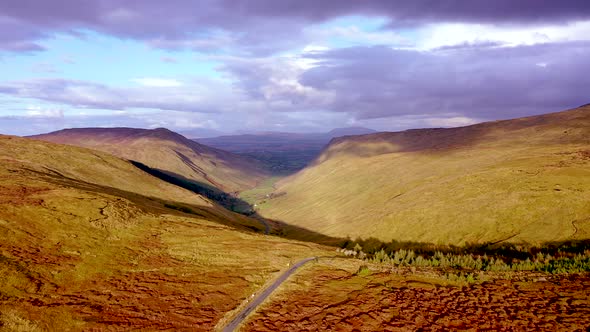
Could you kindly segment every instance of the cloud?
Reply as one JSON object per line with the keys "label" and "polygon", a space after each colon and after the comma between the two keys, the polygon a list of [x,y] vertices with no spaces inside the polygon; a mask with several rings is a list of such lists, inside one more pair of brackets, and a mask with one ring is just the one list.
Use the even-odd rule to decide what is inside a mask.
{"label": "cloud", "polygon": [[[0,51],[4,51],[20,53],[31,53],[46,50],[43,46],[39,45],[36,41],[47,37],[46,33],[32,22],[27,22],[27,20],[22,20],[3,15],[2,9],[0,9]],[[6,4],[0,2],[0,8]]]}
{"label": "cloud", "polygon": [[[304,87],[335,96],[327,107],[332,111],[350,113],[361,119],[422,114],[436,114],[451,117],[464,116],[469,118],[494,119],[541,113],[573,107],[587,102],[589,97],[584,87],[590,86],[590,76],[586,75],[590,68],[590,42],[574,42],[513,47],[464,48],[432,51],[396,50],[385,47],[359,47],[334,50],[308,55],[318,61],[319,65],[306,71],[300,75],[299,83]],[[546,63],[546,67],[539,67],[537,63]]]}
{"label": "cloud", "polygon": [[39,106],[30,106],[25,113],[25,117],[30,118],[43,118],[47,119],[58,118],[63,118],[64,114],[62,110],[60,109],[44,109]]}
{"label": "cloud", "polygon": [[[275,57],[242,57],[218,56],[214,58],[223,64],[217,69],[227,74],[222,80],[185,79],[181,82],[172,79],[154,78],[138,78],[140,85],[130,88],[112,87],[89,82],[58,79],[33,79],[0,84],[0,93],[12,97],[34,99],[71,107],[110,110],[127,110],[142,109],[180,112],[173,116],[183,120],[182,112],[207,114],[207,118],[228,128],[302,129],[351,121],[370,123],[374,119],[403,119],[407,125],[440,126],[466,125],[478,121],[508,118],[557,111],[587,103],[589,98],[586,87],[590,85],[590,42],[570,42],[510,47],[501,47],[490,44],[437,49],[427,51],[394,49],[382,46],[335,49],[311,48],[306,52]],[[181,124],[169,122],[172,127]],[[164,117],[159,121],[170,121]]]}
{"label": "cloud", "polygon": [[79,108],[92,108],[109,110],[146,109],[166,110],[205,113],[218,111],[232,101],[225,95],[229,87],[222,85],[215,81],[207,80],[200,82],[194,82],[189,85],[177,86],[174,80],[147,79],[139,80],[144,85],[136,88],[117,88],[85,81],[61,79],[32,79],[15,82],[0,83],[0,93],[14,97],[27,98],[61,104]]}
{"label": "cloud", "polygon": [[304,86],[298,81],[298,77],[308,68],[312,67],[309,62],[301,62],[302,58],[297,56],[285,56],[283,57],[253,58],[223,57],[223,65],[218,69],[229,74],[233,79],[238,90],[244,93],[253,101],[264,103],[273,110],[278,111],[284,110],[291,111],[295,108],[300,109],[317,108],[324,104],[326,100],[330,98],[329,93],[322,93],[312,88]]}
{"label": "cloud", "polygon": [[179,81],[174,79],[156,78],[151,78],[147,77],[145,78],[140,78],[132,79],[132,81],[141,85],[151,87],[178,87],[183,85],[183,83]]}
{"label": "cloud", "polygon": [[[548,25],[563,24],[590,19],[590,2],[583,0],[541,1],[533,0],[498,0],[494,1],[446,0],[437,1],[421,0],[403,2],[384,0],[359,1],[355,0],[287,0],[283,1],[265,0],[236,1],[232,0],[205,1],[177,0],[164,1],[154,0],[135,1],[99,0],[76,1],[72,0],[37,1],[33,0],[5,0],[0,3],[0,49],[15,51],[37,51],[43,49],[37,42],[56,33],[73,33],[84,30],[90,30],[114,36],[145,41],[154,47],[174,49],[183,48],[211,51],[227,48],[239,49],[250,54],[268,54],[293,47],[307,38],[303,32],[305,27],[340,17],[354,15],[379,17],[387,20],[390,28],[405,26],[419,26],[437,23],[472,23],[498,25]],[[347,34],[361,33],[352,30],[337,32]],[[370,38],[383,38],[375,35]]]}
{"label": "cloud", "polygon": [[159,59],[163,62],[167,63],[174,64],[178,62],[175,58],[171,57],[170,57],[164,56],[166,57],[162,57]]}
{"label": "cloud", "polygon": [[41,63],[36,63],[31,66],[31,71],[35,73],[43,74],[47,74],[49,73],[53,74],[58,72],[54,65],[50,64],[51,63],[39,62]]}
{"label": "cloud", "polygon": [[590,21],[576,22],[565,25],[533,26],[523,26],[519,27],[511,26],[498,26],[479,24],[467,24],[459,23],[430,25],[418,30],[420,37],[416,44],[417,48],[425,50],[429,49],[461,47],[466,46],[486,46],[494,45],[513,46],[541,44],[555,42],[590,41]]}

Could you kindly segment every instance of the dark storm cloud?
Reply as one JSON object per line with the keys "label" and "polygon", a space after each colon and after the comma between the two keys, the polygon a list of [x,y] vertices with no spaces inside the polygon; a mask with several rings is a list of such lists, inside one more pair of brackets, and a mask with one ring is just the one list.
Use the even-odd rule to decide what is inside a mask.
{"label": "dark storm cloud", "polygon": [[40,39],[47,37],[46,35],[33,25],[17,21],[13,19],[5,18],[4,19],[0,13],[0,50],[22,53],[40,51],[45,49],[34,41]]}
{"label": "dark storm cloud", "polygon": [[448,0],[397,1],[381,0],[366,1],[348,0],[331,1],[303,0],[260,0],[238,1],[230,0],[210,1],[174,0],[164,1],[156,0],[130,1],[108,0],[58,0],[48,1],[26,0],[5,0],[0,2],[0,36],[0,49],[19,50],[34,50],[41,47],[34,43],[52,33],[88,29],[124,38],[133,38],[147,41],[153,46],[163,48],[189,48],[211,50],[234,46],[253,53],[268,53],[293,46],[304,37],[301,32],[305,26],[345,15],[374,15],[390,19],[389,26],[416,25],[440,22],[475,22],[499,24],[533,24],[564,23],[590,18],[590,1],[582,0],[543,1],[533,0],[498,0],[494,1]]}
{"label": "dark storm cloud", "polygon": [[455,114],[482,119],[495,119],[555,111],[584,104],[590,99],[587,88],[590,84],[590,42],[573,42],[529,46],[509,47],[460,48],[427,52],[399,50],[383,47],[362,47],[335,50],[317,54],[312,57],[320,61],[320,65],[303,73],[300,78],[301,85],[337,96],[329,107],[334,111],[349,112],[362,119],[368,119],[413,114]]}
{"label": "dark storm cloud", "polygon": [[379,0],[368,1],[346,0],[311,1],[274,1],[270,0],[240,1],[225,0],[229,8],[239,8],[241,12],[254,13],[263,16],[282,16],[299,17],[311,21],[322,21],[338,16],[355,14],[376,15],[388,17],[392,20],[392,25],[410,25],[439,22],[473,22],[522,24],[555,23],[586,19],[590,18],[590,2],[583,0],[567,0],[563,1],[513,0],[480,1],[466,0],[441,0],[437,1],[427,0],[401,1]]}

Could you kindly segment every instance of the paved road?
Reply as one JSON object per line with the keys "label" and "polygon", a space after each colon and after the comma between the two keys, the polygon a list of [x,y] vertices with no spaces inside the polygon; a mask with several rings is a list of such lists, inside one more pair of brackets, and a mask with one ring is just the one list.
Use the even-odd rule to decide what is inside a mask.
{"label": "paved road", "polygon": [[317,258],[318,257],[311,257],[302,260],[293,265],[268,287],[263,290],[240,312],[236,316],[236,317],[221,330],[224,332],[230,332],[234,331],[251,312],[252,312],[277,288],[290,276],[299,268],[306,263]]}
{"label": "paved road", "polygon": [[268,222],[262,218],[257,219],[263,224],[265,228],[264,233],[264,234],[269,235],[271,230],[271,228]]}

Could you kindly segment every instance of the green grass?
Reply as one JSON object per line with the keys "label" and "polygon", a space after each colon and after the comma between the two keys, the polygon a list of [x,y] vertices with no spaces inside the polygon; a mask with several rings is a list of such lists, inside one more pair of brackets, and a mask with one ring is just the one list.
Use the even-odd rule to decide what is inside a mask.
{"label": "green grass", "polygon": [[239,198],[243,200],[252,205],[256,204],[258,209],[263,208],[265,202],[270,198],[266,195],[272,194],[275,189],[274,187],[275,183],[283,177],[277,176],[272,176],[262,181],[259,185],[252,189],[244,191],[239,194]]}
{"label": "green grass", "polygon": [[494,272],[533,271],[538,271],[552,273],[575,273],[590,272],[590,249],[578,254],[567,254],[563,252],[558,252],[558,256],[553,256],[549,254],[544,254],[540,252],[536,255],[522,259],[518,259],[509,257],[468,254],[444,254],[440,251],[429,257],[417,254],[410,250],[405,250],[401,249],[389,255],[382,250],[373,255],[369,261],[389,266],[406,266],[439,268],[445,270],[489,271]]}

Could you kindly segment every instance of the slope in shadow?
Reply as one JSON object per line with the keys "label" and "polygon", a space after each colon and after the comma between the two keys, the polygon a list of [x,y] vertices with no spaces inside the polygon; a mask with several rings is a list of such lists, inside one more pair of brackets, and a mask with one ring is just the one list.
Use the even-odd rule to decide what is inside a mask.
{"label": "slope in shadow", "polygon": [[[252,205],[245,201],[237,197],[212,186],[198,181],[188,179],[180,175],[152,168],[136,161],[130,161],[134,166],[151,175],[169,183],[183,188],[206,197],[219,204],[223,207],[233,212],[248,216],[259,221],[263,224],[268,226],[266,233],[279,236],[284,238],[333,246],[341,246],[347,239],[328,236],[320,233],[314,232],[304,228],[287,224],[281,221],[268,219],[263,217],[256,213]],[[183,208],[180,204],[169,204],[166,206],[186,213],[190,213],[190,209]]]}
{"label": "slope in shadow", "polygon": [[[190,180],[176,174],[171,175],[160,170],[154,169],[135,161],[131,161],[133,165],[146,172],[167,182],[205,196],[231,211],[246,215],[267,225],[272,225],[270,231],[265,233],[288,239],[314,243],[342,248],[353,249],[357,244],[361,246],[364,253],[370,256],[382,250],[390,254],[402,249],[407,250],[412,250],[417,254],[427,257],[434,255],[438,252],[446,254],[463,254],[486,255],[503,258],[507,260],[533,258],[539,252],[555,255],[561,252],[582,253],[590,249],[590,239],[585,239],[545,242],[534,245],[523,243],[516,243],[504,242],[508,239],[479,243],[468,243],[462,246],[433,244],[435,243],[407,241],[399,241],[393,240],[389,242],[382,241],[372,237],[364,239],[360,238],[355,239],[330,236],[301,227],[289,224],[282,221],[265,218],[257,214],[249,203],[209,185]],[[163,206],[182,212],[196,215],[200,215],[203,211],[203,207],[198,207],[195,212],[192,207],[188,208],[183,205],[168,202]],[[264,231],[260,228],[248,226],[246,228],[259,232]]]}
{"label": "slope in shadow", "polygon": [[175,202],[159,198],[148,196],[111,187],[87,182],[72,178],[55,171],[50,173],[46,173],[31,169],[23,168],[25,170],[32,173],[47,182],[62,186],[80,189],[86,191],[100,193],[123,198],[133,203],[143,211],[156,214],[177,214],[186,213],[240,230],[247,230],[261,232],[264,230],[257,223],[247,218],[228,218],[229,212],[222,212],[219,208]]}
{"label": "slope in shadow", "polygon": [[158,169],[152,168],[142,163],[135,161],[129,161],[135,166],[145,172],[164,181],[188,190],[211,199],[225,208],[231,211],[246,215],[250,215],[253,213],[253,209],[251,205],[244,201],[213,186],[199,181],[189,179],[178,174]]}

